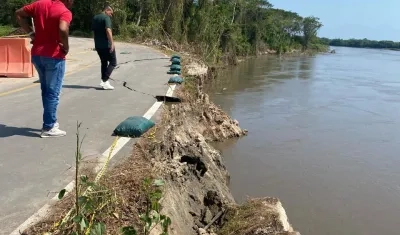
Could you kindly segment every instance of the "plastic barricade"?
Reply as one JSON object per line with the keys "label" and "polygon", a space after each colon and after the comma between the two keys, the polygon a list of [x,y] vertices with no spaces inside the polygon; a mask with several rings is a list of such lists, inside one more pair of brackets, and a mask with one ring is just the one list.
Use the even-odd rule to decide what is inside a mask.
{"label": "plastic barricade", "polygon": [[0,38],[0,77],[19,78],[30,78],[34,76],[34,67],[31,60],[31,55],[30,38]]}

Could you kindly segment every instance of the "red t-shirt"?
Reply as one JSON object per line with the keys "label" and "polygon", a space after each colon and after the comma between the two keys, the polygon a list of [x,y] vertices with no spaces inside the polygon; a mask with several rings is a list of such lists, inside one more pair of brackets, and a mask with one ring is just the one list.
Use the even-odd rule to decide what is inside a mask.
{"label": "red t-shirt", "polygon": [[33,18],[35,30],[35,37],[31,51],[32,55],[48,57],[60,59],[65,59],[65,53],[61,49],[59,45],[60,41],[59,28],[59,23],[61,20],[66,21],[69,25],[72,19],[72,14],[70,10],[59,0],[38,0],[34,2],[23,7],[23,9],[27,14]]}

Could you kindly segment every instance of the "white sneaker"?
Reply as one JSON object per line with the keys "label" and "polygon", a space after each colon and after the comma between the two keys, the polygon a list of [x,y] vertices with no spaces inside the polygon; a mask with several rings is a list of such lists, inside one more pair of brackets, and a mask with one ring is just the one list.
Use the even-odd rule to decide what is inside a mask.
{"label": "white sneaker", "polygon": [[[53,126],[53,128],[57,128],[58,129],[60,125],[59,124],[57,121]],[[44,132],[43,128],[42,127],[41,131]]]}
{"label": "white sneaker", "polygon": [[41,138],[58,137],[61,137],[66,135],[66,132],[59,129],[58,126],[54,125],[54,127],[50,130],[46,131],[42,131],[41,136]]}
{"label": "white sneaker", "polygon": [[103,87],[104,86],[104,82],[102,81],[101,80],[100,86]]}
{"label": "white sneaker", "polygon": [[110,81],[106,81],[105,83],[104,81],[103,89],[106,90],[112,90],[115,88],[112,86],[111,85],[109,82]]}

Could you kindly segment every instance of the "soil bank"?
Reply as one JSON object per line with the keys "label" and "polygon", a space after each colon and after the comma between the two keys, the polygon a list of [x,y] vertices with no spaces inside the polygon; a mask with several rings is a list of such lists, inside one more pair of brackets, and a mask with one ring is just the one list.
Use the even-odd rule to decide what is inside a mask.
{"label": "soil bank", "polygon": [[[238,138],[246,135],[248,131],[240,129],[238,121],[234,120],[209,100],[209,96],[204,92],[203,87],[210,79],[215,79],[213,71],[200,61],[186,56],[182,58],[185,81],[182,86],[178,87],[175,95],[183,100],[181,104],[165,104],[162,109],[161,115],[154,129],[149,132],[135,144],[132,157],[108,171],[101,183],[114,192],[118,199],[109,206],[108,212],[98,219],[103,221],[107,227],[107,234],[119,234],[119,227],[130,225],[140,226],[141,222],[137,215],[144,212],[144,196],[141,190],[141,183],[144,178],[153,176],[164,179],[165,185],[162,201],[162,213],[170,217],[172,222],[169,233],[175,235],[190,235],[233,234],[248,235],[253,234],[264,235],[268,234],[293,235],[298,234],[289,223],[288,218],[280,201],[276,198],[263,198],[251,199],[243,205],[237,205],[229,189],[229,175],[220,152],[213,148],[210,143],[216,141],[222,141],[229,138]],[[74,205],[74,198],[70,196],[57,203],[53,212],[46,220],[30,228],[25,234],[42,234],[46,232],[53,234],[67,234],[54,228],[54,224],[65,216],[66,211]],[[150,233],[156,235],[161,234],[161,229],[157,227]]]}
{"label": "soil bank", "polygon": [[[187,81],[184,87],[178,90],[178,96],[185,100],[183,104],[170,106],[163,119],[166,123],[162,125],[163,130],[160,130],[162,144],[150,148],[153,161],[153,171],[167,181],[167,185],[163,202],[163,212],[172,218],[172,229],[171,234],[264,234],[297,234],[290,224],[282,204],[278,199],[269,197],[253,199],[241,206],[236,205],[229,189],[229,174],[220,153],[208,143],[216,141],[222,141],[229,138],[237,138],[246,135],[248,131],[240,129],[238,121],[233,119],[209,100],[209,96],[203,91],[203,85],[211,79],[216,79],[210,69],[199,61],[191,61],[184,67],[186,78],[193,81]],[[205,227],[210,229],[206,231]]]}

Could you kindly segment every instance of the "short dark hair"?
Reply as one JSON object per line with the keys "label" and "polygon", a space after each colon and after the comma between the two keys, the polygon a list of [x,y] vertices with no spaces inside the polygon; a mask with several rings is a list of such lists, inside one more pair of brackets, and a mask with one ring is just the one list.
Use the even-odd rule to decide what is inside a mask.
{"label": "short dark hair", "polygon": [[103,9],[103,11],[108,10],[112,10],[114,9],[110,6],[112,5],[106,4]]}

